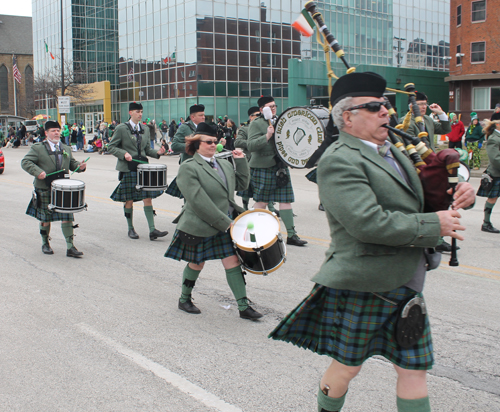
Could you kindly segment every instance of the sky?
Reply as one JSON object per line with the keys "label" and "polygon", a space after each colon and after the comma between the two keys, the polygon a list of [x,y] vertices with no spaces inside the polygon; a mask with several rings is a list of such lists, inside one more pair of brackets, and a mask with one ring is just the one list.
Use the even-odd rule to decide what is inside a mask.
{"label": "sky", "polygon": [[0,8],[0,14],[8,15],[27,16],[32,17],[32,0],[2,0]]}

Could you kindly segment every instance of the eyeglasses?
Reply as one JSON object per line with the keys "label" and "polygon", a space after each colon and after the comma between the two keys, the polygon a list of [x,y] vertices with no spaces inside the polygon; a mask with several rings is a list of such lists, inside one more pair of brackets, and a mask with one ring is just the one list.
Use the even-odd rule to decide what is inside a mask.
{"label": "eyeglasses", "polygon": [[208,145],[216,145],[218,144],[217,140],[199,140],[202,142],[206,143]]}
{"label": "eyeglasses", "polygon": [[346,111],[350,111],[358,109],[366,109],[370,112],[371,112],[375,113],[380,111],[381,107],[383,106],[387,109],[388,107],[387,102],[379,102],[373,101],[375,102],[370,102],[352,107],[346,110]]}
{"label": "eyeglasses", "polygon": [[277,108],[277,106],[275,103],[274,105],[266,106],[264,107],[268,107],[272,109]]}
{"label": "eyeglasses", "polygon": [[260,114],[260,112],[256,112],[256,113],[250,115],[250,116],[255,117],[259,116]]}

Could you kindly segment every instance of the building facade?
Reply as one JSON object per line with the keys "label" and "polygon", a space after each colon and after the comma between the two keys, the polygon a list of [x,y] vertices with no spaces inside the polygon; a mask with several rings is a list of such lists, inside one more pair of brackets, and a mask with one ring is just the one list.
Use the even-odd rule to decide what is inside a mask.
{"label": "building facade", "polygon": [[446,79],[449,85],[450,110],[462,115],[462,120],[467,125],[470,121],[470,112],[477,112],[479,119],[490,118],[496,104],[500,103],[500,55],[498,51],[500,47],[500,10],[498,2],[491,0],[468,1],[460,0],[451,0],[450,27],[450,44],[452,56],[449,75]]}

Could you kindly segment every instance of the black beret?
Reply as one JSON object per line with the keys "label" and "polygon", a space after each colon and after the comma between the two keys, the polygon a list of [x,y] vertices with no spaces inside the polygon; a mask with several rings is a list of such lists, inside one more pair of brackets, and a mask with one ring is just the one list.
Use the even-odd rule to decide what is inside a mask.
{"label": "black beret", "polygon": [[56,121],[50,121],[50,120],[46,122],[44,127],[47,132],[49,129],[56,128],[61,129],[61,128],[60,124]]}
{"label": "black beret", "polygon": [[416,100],[419,101],[427,101],[428,99],[426,95],[425,94],[418,91],[414,92],[416,93]]}
{"label": "black beret", "polygon": [[248,116],[252,115],[252,114],[260,111],[260,108],[256,106],[254,106],[248,109]]}
{"label": "black beret", "polygon": [[262,107],[263,107],[268,103],[273,102],[275,101],[273,97],[271,96],[263,96],[258,100],[257,104],[258,103],[259,108]]}
{"label": "black beret", "polygon": [[201,104],[197,104],[190,107],[190,114],[202,112],[204,112],[205,108],[205,106]]}
{"label": "black beret", "polygon": [[143,107],[141,103],[131,102],[129,105],[129,111],[138,110],[143,110]]}
{"label": "black beret", "polygon": [[195,134],[200,134],[210,136],[217,137],[217,127],[213,126],[212,126],[204,122],[202,122],[197,126]]}
{"label": "black beret", "polygon": [[372,72],[356,72],[344,75],[337,80],[333,86],[330,99],[332,107],[342,99],[348,97],[358,97],[363,96],[378,97],[382,97],[386,87],[386,80],[381,76]]}

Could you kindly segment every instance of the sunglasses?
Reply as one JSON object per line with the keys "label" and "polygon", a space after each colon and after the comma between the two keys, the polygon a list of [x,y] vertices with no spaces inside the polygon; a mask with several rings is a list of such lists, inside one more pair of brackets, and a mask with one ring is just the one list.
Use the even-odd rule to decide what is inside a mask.
{"label": "sunglasses", "polygon": [[371,112],[375,113],[380,111],[381,107],[384,106],[388,110],[388,106],[387,102],[369,102],[364,104],[363,104],[351,107],[352,108],[347,109],[347,111],[350,111],[358,109],[366,109],[370,112]]}
{"label": "sunglasses", "polygon": [[251,114],[250,116],[255,117],[259,116],[260,114],[260,112],[256,112],[258,113]]}
{"label": "sunglasses", "polygon": [[216,145],[218,144],[217,140],[199,140],[202,142],[207,144],[208,145]]}

